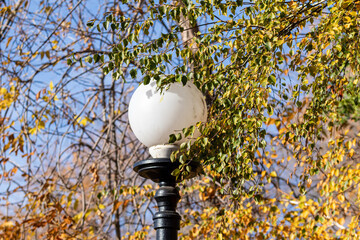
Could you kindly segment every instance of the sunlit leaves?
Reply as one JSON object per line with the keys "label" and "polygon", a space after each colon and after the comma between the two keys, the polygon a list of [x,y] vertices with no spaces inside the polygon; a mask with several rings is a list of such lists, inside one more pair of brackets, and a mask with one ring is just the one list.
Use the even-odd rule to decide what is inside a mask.
{"label": "sunlit leaves", "polygon": [[[180,162],[180,167],[172,173],[180,178],[191,170],[189,162],[201,163],[205,173],[189,185],[181,184],[184,196],[180,210],[186,209],[183,223],[190,231],[181,231],[184,239],[323,239],[343,238],[357,239],[359,196],[358,132],[356,123],[360,119],[359,104],[359,1],[208,1],[174,1],[140,2],[121,1],[117,7],[107,7],[102,19],[93,19],[96,14],[89,16],[86,11],[74,11],[81,13],[81,18],[63,21],[53,20],[60,29],[48,31],[49,22],[30,35],[19,38],[15,35],[3,40],[5,49],[10,55],[3,54],[1,62],[5,73],[14,77],[3,81],[0,89],[1,143],[5,153],[21,153],[26,160],[34,154],[37,171],[49,176],[63,176],[54,180],[39,178],[34,191],[26,196],[25,209],[30,213],[22,226],[13,219],[7,219],[0,226],[0,231],[17,233],[18,225],[30,229],[48,229],[44,236],[71,237],[94,237],[102,230],[99,225],[112,227],[120,211],[125,217],[119,223],[149,206],[152,212],[153,188],[135,186],[141,182],[124,177],[131,175],[131,161],[142,158],[141,154],[127,155],[139,149],[136,140],[114,134],[128,128],[126,120],[118,117],[126,114],[126,107],[117,109],[114,102],[123,102],[126,106],[131,91],[118,88],[135,80],[147,84],[154,78],[161,89],[171,82],[186,84],[190,80],[205,94],[208,107],[208,122],[180,130],[168,138],[170,143],[193,136],[195,131],[200,131],[202,136],[181,144],[178,151],[172,155],[172,160]],[[6,180],[20,173],[28,180],[34,169],[27,161],[24,168],[5,168],[1,177]],[[147,222],[136,229],[121,236],[125,239],[140,239],[150,237],[146,214],[140,221]],[[52,39],[37,51],[30,47],[37,32],[41,35]],[[40,87],[31,77],[43,74],[45,70],[55,75]],[[56,7],[41,4],[42,20],[56,15]],[[91,71],[90,79],[82,83],[84,76],[71,77],[73,73],[85,69]],[[0,8],[0,16],[15,14],[13,5]],[[58,62],[67,64],[66,68],[52,69]],[[58,141],[40,142],[45,135]],[[185,33],[194,34],[194,39],[183,40]],[[96,91],[93,102],[86,93]],[[3,157],[0,161],[16,163],[13,159]],[[122,153],[124,142],[132,146]],[[59,144],[67,150],[55,152]],[[70,42],[74,38],[85,45]],[[78,27],[70,36],[64,34]],[[90,127],[99,125],[98,129],[89,131]],[[88,24],[79,21],[87,17]],[[75,169],[75,175],[66,175]],[[90,104],[96,111],[89,111]],[[66,12],[74,6],[66,6]],[[13,129],[20,130],[13,135]],[[37,61],[26,62],[29,58]],[[24,21],[33,24],[37,21]]]}

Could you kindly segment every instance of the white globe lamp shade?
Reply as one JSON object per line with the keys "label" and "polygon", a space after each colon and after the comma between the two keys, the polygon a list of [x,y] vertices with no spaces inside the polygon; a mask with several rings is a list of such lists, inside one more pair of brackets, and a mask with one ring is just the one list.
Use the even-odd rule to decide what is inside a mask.
{"label": "white globe lamp shade", "polygon": [[[157,89],[156,81],[152,81],[147,85],[140,85],[133,94],[129,104],[128,114],[130,125],[135,135],[142,143],[148,147],[153,147],[161,145],[167,145],[171,134],[181,133],[183,128],[186,128],[196,124],[198,122],[206,122],[207,116],[207,109],[204,97],[202,93],[197,88],[193,83],[189,82],[184,86],[179,83],[172,83],[168,89],[164,89],[161,94]],[[173,144],[179,145],[183,142],[190,140],[189,138],[183,138],[179,141]],[[192,138],[197,138],[200,133],[196,130]]]}

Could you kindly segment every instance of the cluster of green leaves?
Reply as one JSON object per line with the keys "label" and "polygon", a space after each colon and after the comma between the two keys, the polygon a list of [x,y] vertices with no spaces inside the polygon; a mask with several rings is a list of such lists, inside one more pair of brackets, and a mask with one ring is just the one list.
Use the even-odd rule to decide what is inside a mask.
{"label": "cluster of green leaves", "polygon": [[[203,1],[159,2],[149,1],[149,14],[151,18],[135,23],[133,30],[115,46],[104,69],[105,74],[113,70],[113,77],[126,79],[127,73],[121,71],[123,64],[133,64],[134,68],[129,71],[131,78],[142,78],[147,85],[152,77],[161,88],[170,83],[191,81],[206,95],[209,109],[208,121],[197,125],[202,134],[192,145],[184,143],[172,157],[182,164],[176,175],[190,171],[188,161],[198,161],[209,168],[207,172],[220,186],[218,192],[223,196],[228,195],[236,199],[249,198],[271,207],[262,210],[265,215],[270,212],[269,217],[262,217],[274,223],[262,237],[280,236],[294,238],[309,237],[309,233],[317,237],[325,236],[330,238],[335,233],[329,229],[330,220],[344,222],[336,208],[342,204],[343,196],[338,201],[333,199],[335,192],[339,193],[340,189],[330,191],[325,183],[329,181],[345,184],[336,178],[329,180],[325,173],[337,169],[343,164],[348,165],[340,171],[358,168],[345,160],[353,157],[353,144],[333,132],[338,130],[341,122],[358,119],[359,38],[359,2],[346,0],[340,1],[305,1],[252,1],[246,4],[241,1]],[[287,214],[281,223],[283,227],[278,229],[275,223],[282,214],[271,205],[289,205],[283,201],[266,202],[267,186],[272,182],[288,199],[302,197],[297,210]],[[112,31],[126,31],[131,19],[119,18],[109,15],[104,22],[98,24],[96,28],[111,26]],[[157,30],[153,28],[152,21],[162,21],[170,31],[166,33],[161,32],[147,42],[138,43],[138,37]],[[356,218],[352,218],[348,228],[340,228],[336,236],[353,236],[358,231],[355,226]],[[170,142],[174,142],[185,136],[193,134],[193,126],[183,130],[183,134],[170,135]],[[305,197],[312,192],[315,185],[322,190],[317,203]],[[185,43],[180,40],[181,34],[194,29],[194,37]],[[355,178],[341,189],[357,188],[360,179]],[[310,215],[314,217],[311,225],[311,230],[304,228],[306,219]],[[185,18],[192,27],[185,29],[181,23]],[[298,177],[295,183],[288,183],[294,174]],[[324,148],[324,144],[329,138],[335,141]],[[290,186],[291,192],[282,189],[282,185]],[[302,230],[295,234],[288,234],[295,229]],[[292,171],[288,171],[288,164],[292,164]],[[260,231],[264,228],[258,226],[254,228]],[[198,235],[199,227],[192,234]],[[215,221],[225,220],[221,216]],[[320,181],[312,182],[317,176]],[[286,224],[295,226],[287,229]],[[321,210],[314,211],[313,206]]]}
{"label": "cluster of green leaves", "polygon": [[[331,36],[326,38],[329,44],[324,44],[324,38],[317,35],[324,30],[320,27],[328,24],[327,21],[339,21],[331,18],[310,32],[300,42],[301,28],[311,28],[310,24],[319,19],[324,10],[336,9],[335,2],[318,3],[314,1],[306,3],[275,1],[264,3],[258,0],[244,8],[242,1],[233,2],[229,1],[212,3],[205,1],[176,4],[162,2],[158,5],[150,1],[149,14],[152,18],[134,24],[133,28],[112,50],[108,56],[109,60],[103,68],[105,74],[113,70],[113,77],[126,79],[122,69],[123,65],[133,64],[134,68],[129,71],[132,78],[140,77],[135,66],[139,65],[144,84],[148,84],[151,78],[155,79],[160,87],[175,81],[185,83],[191,79],[205,94],[210,96],[212,101],[209,105],[209,121],[202,130],[203,137],[196,142],[192,147],[188,146],[185,152],[181,152],[181,158],[187,160],[202,160],[234,184],[233,196],[244,194],[244,182],[255,182],[253,171],[258,162],[255,156],[256,150],[266,148],[264,124],[267,116],[273,115],[274,103],[269,103],[269,98],[276,97],[286,100],[290,99],[299,103],[299,96],[311,91],[317,98],[311,104],[322,103],[311,109],[311,118],[292,129],[300,132],[295,136],[297,140],[302,137],[309,138],[314,134],[318,137],[320,133],[318,120],[327,111],[323,106],[330,108],[331,104],[323,104],[329,75],[318,72],[318,59],[322,60],[321,64],[334,61],[337,56],[333,51],[339,51],[339,47],[329,48],[330,43],[338,38],[336,31]],[[148,34],[152,27],[152,20],[166,20],[169,24],[181,21],[181,16],[186,16],[192,26],[197,25],[195,20],[206,16],[212,21],[205,23],[210,26],[203,31],[196,32],[196,38],[190,43],[182,43],[177,36],[180,32],[187,31],[179,24],[172,24],[170,33],[159,33],[157,37],[144,44],[138,42],[139,36]],[[283,65],[290,60],[289,68],[285,71],[297,71],[299,82],[291,93],[283,93],[278,96],[272,91],[281,88],[277,76],[283,75]],[[109,14],[102,23],[95,25],[99,31],[109,29],[121,32],[128,30],[131,20],[123,16],[117,18]],[[337,65],[331,67],[338,69],[339,73],[331,71],[332,76],[335,80],[348,62],[336,60]],[[327,48],[331,51],[321,57],[310,56],[324,52]],[[251,190],[246,192],[252,194],[256,192],[256,184],[252,184]],[[302,54],[309,52],[309,61],[303,59]],[[174,66],[171,61],[176,59],[182,64]],[[94,55],[94,62],[105,58]],[[90,20],[89,25],[94,26],[95,22]],[[308,77],[316,79],[309,83]],[[347,58],[347,54],[339,57]],[[337,18],[344,17],[338,14]],[[90,56],[87,61],[92,61]]]}
{"label": "cluster of green leaves", "polygon": [[359,109],[360,104],[359,99],[360,101],[360,95],[359,88],[354,83],[350,83],[345,89],[341,100],[339,101],[338,110],[339,117],[340,123],[345,123],[350,119],[354,121],[359,121],[360,119],[360,107]]}

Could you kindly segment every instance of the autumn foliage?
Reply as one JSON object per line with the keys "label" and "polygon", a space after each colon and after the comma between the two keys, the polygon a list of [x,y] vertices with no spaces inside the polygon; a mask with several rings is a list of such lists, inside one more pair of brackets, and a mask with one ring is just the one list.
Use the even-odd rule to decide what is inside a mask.
{"label": "autumn foliage", "polygon": [[[349,0],[247,1],[164,1],[86,1],[62,0],[58,1],[0,0],[0,206],[0,239],[154,239],[152,216],[157,209],[153,198],[156,185],[139,177],[132,169],[134,162],[149,157],[147,150],[132,134],[127,118],[128,103],[132,93],[139,83],[147,84],[154,78],[160,88],[172,82],[192,82],[204,93],[209,110],[207,122],[183,129],[183,136],[192,135],[196,126],[203,134],[191,145],[185,142],[171,158],[181,163],[174,175],[180,177],[189,171],[188,161],[196,161],[202,163],[203,171],[199,177],[179,183],[181,201],[178,208],[182,218],[180,239],[359,239],[360,193],[360,157],[359,153],[360,107],[359,77],[360,67],[359,17],[360,1]],[[169,136],[170,141],[178,139],[181,135]]]}

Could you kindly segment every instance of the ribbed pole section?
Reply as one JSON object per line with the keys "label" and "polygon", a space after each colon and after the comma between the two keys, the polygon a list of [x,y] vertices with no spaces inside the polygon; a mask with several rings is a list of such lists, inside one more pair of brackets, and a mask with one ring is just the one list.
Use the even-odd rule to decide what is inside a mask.
{"label": "ribbed pole section", "polygon": [[156,231],[156,240],[177,240],[178,231],[180,228],[180,223],[181,217],[176,211],[176,206],[180,199],[179,193],[175,186],[175,182],[159,182],[160,187],[155,194],[155,199],[157,203],[158,207],[158,212],[154,216],[153,221],[154,219],[154,227]]}

